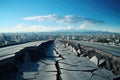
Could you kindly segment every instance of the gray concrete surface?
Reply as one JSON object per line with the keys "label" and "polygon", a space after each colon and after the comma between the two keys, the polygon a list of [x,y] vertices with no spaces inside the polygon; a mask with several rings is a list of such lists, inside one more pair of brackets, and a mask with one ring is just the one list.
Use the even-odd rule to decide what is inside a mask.
{"label": "gray concrete surface", "polygon": [[37,42],[32,42],[21,44],[16,45],[2,48],[0,48],[0,60],[1,60],[14,56],[16,52],[17,52],[25,48],[25,47],[36,46],[37,46],[43,42],[46,42],[44,41],[35,41]]}
{"label": "gray concrete surface", "polygon": [[87,57],[78,57],[76,56],[75,52],[72,52],[72,50],[71,51],[69,47],[66,47],[64,45],[62,45],[62,43],[59,42],[57,42],[58,43],[57,46],[59,46],[57,47],[59,54],[61,54],[64,57],[64,60],[61,60],[59,61],[60,71],[61,71],[60,77],[61,76],[62,80],[113,80],[113,79],[115,75],[111,71],[105,69],[101,69],[95,64],[96,63],[96,60],[95,63],[93,62],[92,61],[94,61],[94,59],[97,59],[93,57],[92,61],[89,60]]}
{"label": "gray concrete surface", "polygon": [[[96,64],[97,64],[97,59],[95,57],[91,58],[91,62],[89,58],[85,57],[81,57],[76,55],[76,52],[72,47],[63,45],[63,43],[58,41],[55,42],[55,48],[53,44],[52,45],[48,45],[44,44],[44,47],[40,48],[40,49],[44,51],[41,52],[36,54],[36,50],[39,49],[39,48],[38,48],[34,50],[34,49],[31,48],[24,51],[24,55],[23,59],[24,59],[22,63],[18,63],[14,65],[17,66],[17,73],[14,73],[14,78],[12,77],[11,79],[7,78],[4,79],[7,80],[112,80],[117,76],[112,73],[113,72],[103,68],[99,68]],[[36,61],[32,61],[31,58],[34,57],[40,54],[42,55],[43,53],[47,56],[45,57],[40,57],[40,59]],[[7,72],[8,73],[5,73],[9,75],[13,73],[11,73]],[[33,55],[34,53],[35,56],[31,56],[31,54]],[[37,42],[36,44],[38,44]]]}

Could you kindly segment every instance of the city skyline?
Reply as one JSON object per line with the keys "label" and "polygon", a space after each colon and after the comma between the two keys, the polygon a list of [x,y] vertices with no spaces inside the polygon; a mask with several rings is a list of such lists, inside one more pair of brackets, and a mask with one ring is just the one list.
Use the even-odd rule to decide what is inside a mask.
{"label": "city skyline", "polygon": [[120,0],[63,0],[65,1],[57,0],[15,0],[1,0],[0,3],[0,7],[1,13],[0,18],[1,16],[0,23],[0,32],[47,32],[51,31],[68,30],[96,30],[103,31],[118,32],[120,33],[120,10],[120,4],[119,6]]}

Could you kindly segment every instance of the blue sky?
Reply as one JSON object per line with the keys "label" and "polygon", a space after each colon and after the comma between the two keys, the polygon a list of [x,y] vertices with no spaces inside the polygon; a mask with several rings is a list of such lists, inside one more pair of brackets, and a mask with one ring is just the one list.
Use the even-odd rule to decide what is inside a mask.
{"label": "blue sky", "polygon": [[103,31],[120,32],[120,0],[0,0],[0,32],[34,32],[53,31],[65,29],[67,30],[71,29],[76,30],[99,30]]}

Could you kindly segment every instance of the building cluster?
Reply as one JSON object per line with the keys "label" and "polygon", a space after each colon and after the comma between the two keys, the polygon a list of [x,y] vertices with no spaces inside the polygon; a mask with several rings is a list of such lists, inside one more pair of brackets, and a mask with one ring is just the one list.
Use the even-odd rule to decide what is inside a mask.
{"label": "building cluster", "polygon": [[4,47],[5,46],[17,44],[29,42],[41,40],[46,40],[54,38],[55,37],[51,34],[45,33],[0,33],[0,47]]}
{"label": "building cluster", "polygon": [[95,34],[80,34],[82,33],[78,34],[79,33],[75,34],[64,35],[64,38],[62,39],[73,40],[85,41],[92,42],[99,43],[111,45],[120,45],[120,34],[118,33],[108,33],[104,34],[106,33],[102,34],[103,33],[97,34],[99,33]]}
{"label": "building cluster", "polygon": [[114,33],[106,32],[108,33],[104,32],[30,32],[28,33],[0,33],[0,47],[5,47],[3,46],[18,44],[28,42],[36,41],[41,40],[56,39],[56,38],[70,40],[74,40],[85,41],[99,43],[107,44],[112,45],[120,45],[120,33]]}

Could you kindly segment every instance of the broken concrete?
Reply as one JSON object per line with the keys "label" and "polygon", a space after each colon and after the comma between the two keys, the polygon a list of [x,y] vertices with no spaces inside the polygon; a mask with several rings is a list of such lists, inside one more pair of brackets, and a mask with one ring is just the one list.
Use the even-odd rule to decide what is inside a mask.
{"label": "broken concrete", "polygon": [[[54,40],[49,40],[51,41],[45,42],[43,43],[38,46],[28,47],[25,48],[15,54],[16,55],[7,59],[2,60],[0,63],[0,79],[3,80],[16,80],[31,79],[36,79],[36,75],[40,72],[37,71],[52,72],[57,72],[56,68],[55,70],[55,59],[53,55],[53,50]],[[48,63],[50,62],[46,60],[46,58],[52,61],[53,63],[54,61],[54,64],[51,65],[51,63]],[[44,61],[43,63],[42,60],[47,61],[48,64],[47,65]],[[48,70],[45,70],[46,69]]]}
{"label": "broken concrete", "polygon": [[[97,68],[96,66],[96,70],[92,72],[91,80],[93,79],[96,80],[106,80],[110,79],[108,80],[113,80],[116,75],[114,74],[119,74],[120,71],[119,70],[120,66],[119,68],[120,65],[119,64],[115,59],[119,59],[117,58],[114,57],[114,55],[112,59],[111,56],[106,56],[107,52],[106,54],[104,51],[105,55],[104,57],[103,51],[101,51],[96,50],[92,48],[89,48],[85,46],[86,47],[82,46],[81,45],[81,50],[80,50],[81,52],[79,60],[81,57],[85,57],[89,59],[92,63],[97,64],[95,65],[99,67]],[[63,64],[61,65],[61,60],[60,63],[60,64],[61,66],[62,68],[63,69],[69,71],[77,71],[77,70],[79,71],[80,69],[75,70],[72,66],[71,68],[69,64],[69,68],[68,66],[68,61],[66,65],[66,62],[63,66]],[[78,47],[80,46],[76,47],[77,44],[71,41],[60,41],[64,43],[64,44],[68,43],[70,47],[71,46],[75,48],[76,48],[77,52],[80,48]],[[84,65],[82,69],[85,68],[85,65],[83,64],[81,65]],[[76,66],[79,66],[79,64],[78,62]],[[96,71],[100,70],[99,72],[95,73]],[[73,59],[69,59],[67,56],[67,59],[71,60]],[[85,64],[89,64],[87,63],[85,62]],[[69,62],[70,64],[72,61]],[[103,53],[101,54],[100,52],[101,52]],[[73,64],[74,64],[76,63],[71,63]],[[88,68],[84,69],[86,70]],[[70,56],[69,54],[68,56]],[[78,59],[77,61],[79,61]],[[65,64],[65,68],[64,66]],[[66,47],[67,49],[67,46]],[[64,56],[64,53],[63,54]],[[80,62],[81,64],[81,61]],[[118,66],[115,66],[116,65]],[[119,71],[116,71],[117,70]],[[102,72],[104,73],[101,73]]]}
{"label": "broken concrete", "polygon": [[[120,74],[115,71],[116,70],[120,68],[116,68],[116,66],[119,67],[119,64],[116,64],[118,63],[111,60],[113,59],[109,58],[105,58],[104,55],[102,56],[98,54],[95,50],[90,48],[84,47],[79,44],[75,44],[72,42],[68,43],[67,41],[63,42],[57,41],[50,40],[52,41],[45,42],[37,46],[27,47],[16,53],[14,57],[9,58],[0,62],[0,79],[5,80],[119,80],[119,76],[117,76],[113,73]],[[7,78],[10,77],[9,79]],[[55,46],[54,44],[55,42]]]}
{"label": "broken concrete", "polygon": [[98,65],[98,60],[96,56],[92,56],[94,57],[90,58],[90,61],[97,65]]}

